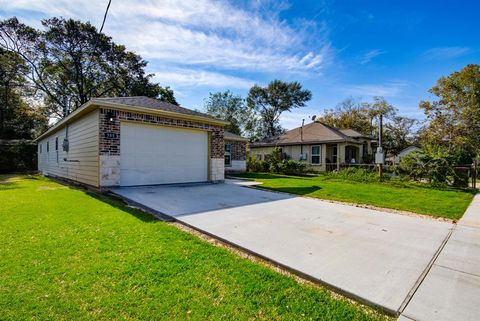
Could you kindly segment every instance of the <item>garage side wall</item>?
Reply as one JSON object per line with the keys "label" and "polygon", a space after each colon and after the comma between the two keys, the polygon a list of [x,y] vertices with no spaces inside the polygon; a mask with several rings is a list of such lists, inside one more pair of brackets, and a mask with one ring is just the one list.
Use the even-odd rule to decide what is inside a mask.
{"label": "garage side wall", "polygon": [[225,139],[225,143],[229,143],[231,146],[231,167],[225,167],[225,172],[229,173],[230,172],[246,172],[247,146],[247,141],[238,141]]}
{"label": "garage side wall", "polygon": [[210,133],[209,146],[209,168],[209,181],[220,181],[224,180],[224,128],[220,126],[180,119],[176,119],[152,115],[105,108],[100,108],[100,143],[99,147],[100,161],[100,186],[116,186],[120,185],[120,125],[121,121],[137,122],[139,123],[173,127],[205,130]]}
{"label": "garage side wall", "polygon": [[[42,139],[38,143],[38,167],[42,174],[49,176],[64,178],[85,184],[97,187],[99,186],[98,152],[99,132],[99,112],[96,110],[65,126],[48,136]],[[68,139],[68,148],[64,148],[64,140]]]}

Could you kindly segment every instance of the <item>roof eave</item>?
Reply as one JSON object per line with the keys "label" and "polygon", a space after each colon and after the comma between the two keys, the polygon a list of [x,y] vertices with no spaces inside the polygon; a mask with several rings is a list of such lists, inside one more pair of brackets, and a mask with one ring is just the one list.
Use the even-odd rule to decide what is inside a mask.
{"label": "roof eave", "polygon": [[192,115],[162,110],[149,108],[138,106],[132,106],[123,104],[119,104],[110,102],[102,102],[97,100],[93,100],[93,103],[101,107],[108,107],[113,108],[150,114],[160,115],[175,118],[190,120],[194,120],[199,121],[205,123],[218,125],[225,126],[229,124],[229,122],[223,120],[217,119],[196,115]]}
{"label": "roof eave", "polygon": [[277,143],[253,143],[249,146],[252,148],[268,147],[283,146],[289,146],[308,145],[321,144],[342,143],[348,143],[361,144],[361,142],[356,141],[352,140],[338,139],[339,140],[318,141],[307,141],[299,142]]}
{"label": "roof eave", "polygon": [[224,126],[229,125],[229,122],[196,115],[190,115],[179,113],[142,107],[119,104],[108,102],[103,102],[93,99],[81,106],[66,117],[62,119],[34,140],[36,142],[49,135],[57,131],[67,124],[81,116],[97,108],[102,107],[112,108],[127,111],[137,112],[162,116],[186,120],[191,120],[209,124]]}

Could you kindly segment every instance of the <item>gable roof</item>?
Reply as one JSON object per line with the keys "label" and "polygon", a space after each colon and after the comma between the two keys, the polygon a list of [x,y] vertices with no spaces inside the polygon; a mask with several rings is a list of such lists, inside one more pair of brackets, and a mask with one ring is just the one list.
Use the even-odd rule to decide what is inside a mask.
{"label": "gable roof", "polygon": [[228,124],[228,122],[197,111],[192,110],[155,99],[144,96],[135,96],[133,97],[116,97],[94,98],[89,101],[78,108],[66,117],[57,122],[54,126],[50,127],[47,131],[41,134],[35,141],[36,141],[60,129],[65,125],[99,107],[111,108],[133,112],[153,114],[159,116],[193,120],[193,121],[209,123],[217,125],[224,126]]}
{"label": "gable roof", "polygon": [[372,136],[363,134],[355,130],[351,129],[339,129],[339,131],[346,135],[350,137],[357,138],[368,138],[373,139],[373,137]]}
{"label": "gable roof", "polygon": [[134,96],[130,97],[108,97],[94,98],[89,101],[100,104],[108,103],[127,106],[148,108],[149,109],[164,111],[181,114],[198,116],[218,120],[214,117],[210,115],[176,105],[166,102],[157,100],[157,99],[144,96]]}
{"label": "gable roof", "polygon": [[302,132],[302,126],[288,131],[285,134],[252,144],[251,147],[263,147],[289,145],[311,144],[322,143],[331,143],[344,142],[361,143],[355,138],[347,135],[341,131],[329,125],[319,122],[314,122],[303,126],[303,135]]}

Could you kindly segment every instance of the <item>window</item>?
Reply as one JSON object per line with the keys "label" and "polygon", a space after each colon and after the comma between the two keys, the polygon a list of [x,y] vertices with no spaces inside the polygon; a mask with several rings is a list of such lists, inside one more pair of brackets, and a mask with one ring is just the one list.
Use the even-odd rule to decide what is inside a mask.
{"label": "window", "polygon": [[56,159],[57,164],[59,162],[59,158],[58,143],[58,137],[56,137],[55,139],[55,143]]}
{"label": "window", "polygon": [[311,163],[314,164],[318,165],[321,164],[321,151],[320,146],[312,146],[311,149],[311,159],[312,157]]}
{"label": "window", "polygon": [[334,146],[333,149],[332,155],[333,163],[337,163],[338,151],[338,150],[337,146]]}
{"label": "window", "polygon": [[49,151],[49,141],[47,141],[46,150],[48,154]]}
{"label": "window", "polygon": [[261,161],[262,159],[262,154],[256,154],[256,159],[257,161]]}
{"label": "window", "polygon": [[225,153],[224,157],[225,161],[225,166],[231,166],[231,145],[232,144],[228,143],[226,144],[225,145]]}
{"label": "window", "polygon": [[39,147],[39,152],[41,155],[42,151],[42,145],[40,142]]}

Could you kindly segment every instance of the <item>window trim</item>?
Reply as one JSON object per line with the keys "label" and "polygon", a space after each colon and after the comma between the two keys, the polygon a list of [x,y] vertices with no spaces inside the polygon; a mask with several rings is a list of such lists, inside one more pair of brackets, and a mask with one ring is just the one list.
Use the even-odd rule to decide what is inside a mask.
{"label": "window trim", "polygon": [[[322,149],[321,145],[312,145],[310,149],[311,151],[311,164],[314,165],[321,165],[322,163],[322,156],[321,158],[322,153]],[[313,160],[314,157],[318,157],[318,163],[314,163]],[[314,153],[313,150],[316,147],[318,147],[318,154]]]}
{"label": "window trim", "polygon": [[[224,146],[224,166],[227,167],[231,167],[232,165],[232,159],[231,155],[232,145],[231,143],[225,143]],[[227,146],[229,147],[227,152]],[[228,158],[228,163],[227,160],[227,156]]]}

